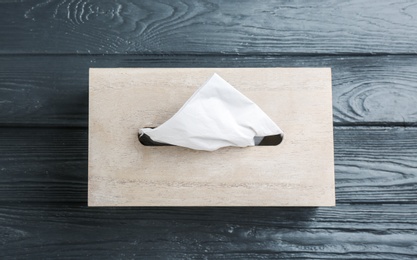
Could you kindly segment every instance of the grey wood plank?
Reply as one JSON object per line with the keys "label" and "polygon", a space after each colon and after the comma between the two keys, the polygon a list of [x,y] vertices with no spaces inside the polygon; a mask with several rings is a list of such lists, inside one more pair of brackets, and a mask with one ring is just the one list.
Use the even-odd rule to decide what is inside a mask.
{"label": "grey wood plank", "polygon": [[84,206],[63,204],[49,205],[29,205],[25,207],[10,204],[0,207],[0,240],[2,244],[1,259],[15,258],[22,259],[145,259],[161,258],[166,259],[415,259],[417,255],[417,205],[340,205],[334,208],[195,208],[88,208]]}
{"label": "grey wood plank", "polygon": [[36,126],[87,126],[88,108],[88,67],[95,67],[331,67],[333,80],[333,101],[334,121],[336,125],[356,124],[381,125],[417,125],[417,69],[417,56],[388,56],[350,57],[321,56],[317,57],[295,56],[234,56],[230,57],[218,56],[171,56],[145,55],[133,56],[129,55],[113,56],[24,56],[0,56],[0,125],[5,126],[31,125]]}
{"label": "grey wood plank", "polygon": [[364,127],[337,127],[335,130],[335,141],[336,191],[337,201],[344,202],[349,202],[372,203],[378,202],[383,203],[391,203],[397,200],[406,203],[417,203],[417,127],[408,128],[402,127],[374,127],[370,128]]}
{"label": "grey wood plank", "polygon": [[354,0],[348,1],[325,0],[306,3],[302,1],[269,0],[221,1],[215,0],[201,1],[185,0],[179,1],[127,0],[105,1],[69,0],[30,0],[26,1],[0,1],[0,53],[133,53],[141,54],[152,53],[231,53],[235,54],[254,53],[285,54],[298,53],[388,53],[392,54],[416,53],[417,27],[416,15],[417,7],[415,1],[399,0],[373,1]]}
{"label": "grey wood plank", "polygon": [[[8,202],[29,204],[36,203],[42,204],[75,202],[87,205],[87,153],[88,134],[86,129],[80,128],[69,129],[63,128],[0,128],[0,203]],[[417,132],[415,127],[406,128],[398,127],[335,127],[335,156],[336,194],[337,204],[346,203],[385,204],[399,203],[408,204],[417,202]]]}

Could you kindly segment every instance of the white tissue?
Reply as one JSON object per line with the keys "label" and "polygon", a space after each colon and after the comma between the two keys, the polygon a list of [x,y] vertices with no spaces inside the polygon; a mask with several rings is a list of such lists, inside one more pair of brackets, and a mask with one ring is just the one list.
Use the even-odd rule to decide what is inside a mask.
{"label": "white tissue", "polygon": [[185,147],[197,150],[213,151],[223,147],[231,146],[244,147],[255,145],[255,136],[266,136],[283,134],[282,130],[253,102],[237,90],[218,75],[214,74],[211,78],[192,95],[177,113],[164,123],[154,129],[148,128],[140,129],[139,133],[148,135],[153,141]]}

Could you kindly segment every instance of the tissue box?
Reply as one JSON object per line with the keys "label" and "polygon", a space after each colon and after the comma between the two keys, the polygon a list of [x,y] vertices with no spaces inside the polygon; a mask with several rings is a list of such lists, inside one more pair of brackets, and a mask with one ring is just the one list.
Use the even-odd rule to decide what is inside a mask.
{"label": "tissue box", "polygon": [[[89,106],[88,206],[335,206],[331,73],[330,68],[179,68],[162,69],[156,68],[128,68],[90,69]],[[139,128],[160,125],[176,113],[184,103],[213,73],[217,73],[260,107],[285,133],[283,142],[277,146],[261,146],[245,148],[223,148],[214,152],[198,151],[174,146],[152,147],[140,145],[137,136]]]}

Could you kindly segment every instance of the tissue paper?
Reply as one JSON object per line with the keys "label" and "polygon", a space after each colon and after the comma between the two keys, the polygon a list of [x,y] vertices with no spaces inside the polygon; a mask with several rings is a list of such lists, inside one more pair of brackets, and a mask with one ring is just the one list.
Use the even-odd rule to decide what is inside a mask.
{"label": "tissue paper", "polygon": [[282,140],[283,132],[257,105],[218,75],[215,74],[193,94],[180,109],[179,111],[163,124],[155,128],[143,128],[139,130],[139,134],[141,142],[144,140],[157,145],[172,145],[185,147],[197,150],[213,151],[223,147],[231,146],[242,147],[255,146],[272,136],[279,136],[275,144],[277,144]]}

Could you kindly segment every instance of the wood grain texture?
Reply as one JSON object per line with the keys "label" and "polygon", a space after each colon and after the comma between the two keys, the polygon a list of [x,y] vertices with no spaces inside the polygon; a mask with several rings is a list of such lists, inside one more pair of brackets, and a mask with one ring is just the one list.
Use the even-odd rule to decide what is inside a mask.
{"label": "wood grain texture", "polygon": [[[0,128],[0,203],[11,203],[27,205],[40,204],[44,205],[75,202],[86,206],[87,200],[87,162],[88,140],[87,129],[45,128]],[[417,133],[416,128],[388,127],[336,127],[334,131],[336,186],[336,193],[337,205],[345,203],[385,204],[400,203],[417,203],[417,148],[415,144],[417,140]]]}
{"label": "wood grain texture", "polygon": [[63,204],[51,206],[32,205],[27,208],[11,204],[0,207],[1,250],[0,255],[2,259],[15,258],[48,259],[52,258],[67,259],[155,259],[338,259],[416,259],[417,245],[417,205],[340,205],[334,208],[149,208],[88,208],[84,206]]}
{"label": "wood grain texture", "polygon": [[[130,68],[91,68],[89,74],[89,123],[88,206],[335,206],[331,68]],[[284,131],[284,141],[278,146],[261,146],[246,148],[227,147],[211,152],[194,150],[178,146],[152,147],[142,145],[137,139],[139,129],[149,126],[160,126],[180,110],[185,111],[184,104],[216,73],[259,107]],[[218,114],[211,114],[207,110],[220,103],[219,95],[234,94],[214,87],[210,89],[218,95],[206,91],[199,96],[203,99],[216,101],[203,104],[201,110],[193,106],[197,113],[187,112],[184,125],[199,124],[201,131],[189,133],[189,138],[198,137],[199,132],[222,126],[210,125],[210,120],[199,120],[195,117],[225,116],[240,123],[238,117],[254,117],[254,111],[244,107],[235,100],[221,100],[233,103],[241,113],[234,114],[226,109]],[[223,131],[235,131],[236,136],[248,134],[252,136],[263,132],[264,125],[255,131],[240,129],[232,125]],[[206,142],[211,142],[210,136],[203,136]],[[240,140],[231,133],[230,140]],[[174,140],[187,137],[175,136]],[[177,131],[174,136],[185,132]],[[177,126],[173,124],[174,131]]]}
{"label": "wood grain texture", "polygon": [[17,199],[18,203],[25,202],[33,203],[37,202],[48,203],[62,202],[66,201],[71,202],[81,202],[87,200],[87,181],[88,139],[87,129],[47,128],[0,128],[0,175],[1,191],[4,195],[1,200],[2,203],[9,202]]}
{"label": "wood grain texture", "polygon": [[398,125],[417,125],[417,73],[417,56],[335,57],[330,56],[310,57],[300,56],[296,57],[248,56],[239,57],[207,56],[186,56],[96,56],[92,57],[68,56],[20,56],[16,57],[6,56],[0,57],[0,67],[2,72],[0,76],[0,125],[82,126],[87,126],[88,106],[88,67],[95,67],[328,67],[332,67],[333,102],[334,124],[355,124],[388,125],[392,123]]}
{"label": "wood grain texture", "polygon": [[215,0],[199,1],[186,0],[178,1],[126,0],[108,1],[84,0],[64,0],[60,1],[48,0],[30,0],[28,1],[1,1],[0,9],[0,53],[8,53],[139,53],[167,53],[171,54],[188,53],[227,53],[242,54],[247,53],[294,54],[307,53],[311,54],[324,53],[388,53],[392,54],[405,53],[416,53],[417,24],[416,18],[417,6],[414,1],[400,0],[374,1],[353,0],[349,1],[326,0],[307,3],[301,1],[289,2],[284,0],[276,1],[219,1]]}
{"label": "wood grain texture", "polygon": [[[20,126],[24,128],[0,128],[0,259],[48,259],[52,258],[101,259],[167,258],[196,259],[416,259],[416,200],[416,138],[416,119],[417,111],[416,2],[403,0],[367,1],[354,0],[350,1],[325,0],[306,3],[301,1],[169,1],[25,0],[0,0],[0,126]],[[89,67],[278,67],[333,67],[334,125],[389,127],[335,127],[336,190],[338,207],[332,209],[272,208],[103,208],[86,208],[87,194],[87,129],[67,127],[87,126]],[[132,56],[100,56],[106,54],[145,54]],[[31,126],[62,126],[62,128],[28,128]],[[51,55],[59,54],[99,54],[91,56]],[[335,56],[321,56],[326,53],[339,55]],[[162,53],[183,55],[153,55]]]}
{"label": "wood grain texture", "polygon": [[337,128],[335,139],[335,151],[337,194],[338,200],[347,201],[358,201],[368,203],[380,202],[381,203],[391,203],[395,201],[406,203],[417,203],[417,146],[415,145],[417,141],[417,128],[404,128],[400,127],[396,128],[365,128]]}

